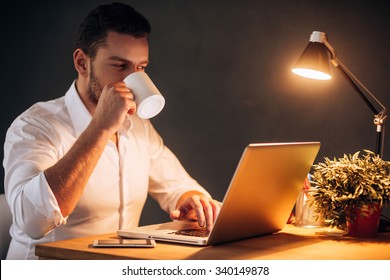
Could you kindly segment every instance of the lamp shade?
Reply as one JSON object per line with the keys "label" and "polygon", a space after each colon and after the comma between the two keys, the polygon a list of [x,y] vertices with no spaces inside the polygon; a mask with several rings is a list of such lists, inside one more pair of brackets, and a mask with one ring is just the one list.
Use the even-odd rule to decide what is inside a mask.
{"label": "lamp shade", "polygon": [[329,56],[328,51],[326,47],[323,43],[315,42],[309,42],[309,43],[303,52],[295,66],[292,70],[292,72],[298,75],[308,78],[322,80],[327,80],[331,79],[329,63]]}

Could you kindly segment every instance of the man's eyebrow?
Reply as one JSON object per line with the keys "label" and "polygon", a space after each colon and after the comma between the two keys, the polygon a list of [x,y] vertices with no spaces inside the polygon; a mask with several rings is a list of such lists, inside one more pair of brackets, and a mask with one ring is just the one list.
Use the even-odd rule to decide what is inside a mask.
{"label": "man's eyebrow", "polygon": [[[133,62],[124,58],[117,56],[110,56],[109,58],[110,60],[119,61],[124,63],[133,64]],[[146,61],[141,61],[141,64],[145,64],[143,63],[148,64],[149,62],[149,60],[144,60]]]}

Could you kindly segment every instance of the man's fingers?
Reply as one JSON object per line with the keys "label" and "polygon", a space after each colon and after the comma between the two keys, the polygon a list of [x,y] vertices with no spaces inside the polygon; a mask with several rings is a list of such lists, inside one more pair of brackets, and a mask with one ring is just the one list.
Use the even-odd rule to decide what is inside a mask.
{"label": "man's fingers", "polygon": [[222,204],[218,201],[214,200],[212,200],[211,204],[213,211],[213,219],[214,223],[215,221],[218,216],[219,215]]}
{"label": "man's fingers", "polygon": [[171,219],[189,219],[196,218],[200,227],[206,227],[210,232],[214,224],[215,220],[219,214],[221,206],[221,203],[205,196],[193,195],[184,201],[179,207],[179,208],[171,212],[170,215]]}
{"label": "man's fingers", "polygon": [[210,232],[214,224],[214,213],[213,208],[208,198],[205,199],[202,199],[201,201],[203,209],[203,212],[205,216],[206,222],[206,227]]}
{"label": "man's fingers", "polygon": [[181,214],[180,210],[173,210],[172,212],[171,210],[170,217],[172,220],[176,220],[180,218],[180,214]]}
{"label": "man's fingers", "polygon": [[195,195],[190,199],[190,203],[191,207],[195,212],[198,222],[199,226],[203,227],[206,226],[206,220],[205,215],[203,211],[203,206],[202,204],[199,196]]}

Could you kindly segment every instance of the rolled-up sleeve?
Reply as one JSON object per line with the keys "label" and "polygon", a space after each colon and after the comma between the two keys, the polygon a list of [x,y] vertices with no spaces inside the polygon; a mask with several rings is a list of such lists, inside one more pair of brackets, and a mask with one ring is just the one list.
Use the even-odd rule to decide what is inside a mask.
{"label": "rolled-up sleeve", "polygon": [[210,197],[210,194],[195,180],[188,174],[180,162],[170,149],[165,146],[162,139],[150,124],[149,129],[149,139],[150,147],[149,145],[150,159],[150,171],[149,192],[153,198],[154,198],[159,202],[160,206],[163,210],[168,212],[173,210],[176,208],[176,204],[179,198],[185,193],[191,191],[198,191]]}
{"label": "rolled-up sleeve", "polygon": [[7,132],[4,149],[5,188],[7,197],[13,216],[13,223],[33,239],[39,239],[48,233],[54,228],[66,222],[66,218],[62,216],[57,202],[47,182],[44,174],[44,170],[56,163],[59,159],[55,141],[55,134],[49,123],[42,120],[29,118],[28,116],[21,116],[15,120]]}

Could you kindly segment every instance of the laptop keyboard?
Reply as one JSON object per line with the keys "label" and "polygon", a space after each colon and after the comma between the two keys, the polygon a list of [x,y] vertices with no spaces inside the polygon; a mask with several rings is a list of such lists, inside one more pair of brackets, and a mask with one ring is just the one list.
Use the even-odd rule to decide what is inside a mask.
{"label": "laptop keyboard", "polygon": [[200,237],[207,237],[209,235],[209,231],[205,228],[196,228],[198,229],[193,229],[179,230],[175,232],[174,233],[174,234],[179,235],[193,236]]}

